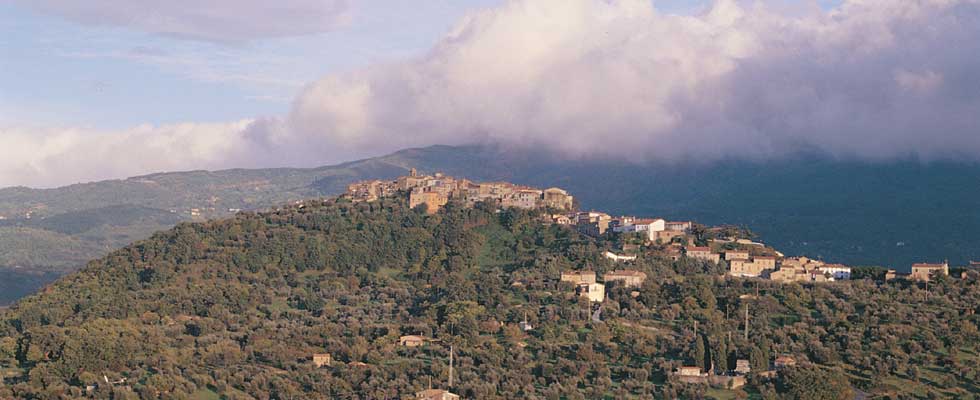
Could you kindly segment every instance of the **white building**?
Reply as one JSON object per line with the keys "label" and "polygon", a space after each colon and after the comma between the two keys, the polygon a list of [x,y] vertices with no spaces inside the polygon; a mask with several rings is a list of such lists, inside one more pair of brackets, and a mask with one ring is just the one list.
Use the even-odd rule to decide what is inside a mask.
{"label": "white building", "polygon": [[839,264],[826,264],[818,268],[820,272],[831,274],[834,280],[847,280],[851,279],[852,268]]}
{"label": "white building", "polygon": [[595,283],[584,283],[579,285],[578,286],[578,295],[587,297],[591,302],[600,302],[604,301],[605,292],[605,288],[603,284]]}
{"label": "white building", "polygon": [[618,255],[609,251],[606,251],[604,255],[605,255],[605,257],[611,260],[619,262],[626,261],[632,261],[637,259],[637,256]]}
{"label": "white building", "polygon": [[656,240],[656,234],[665,230],[666,221],[662,219],[641,219],[625,218],[626,217],[619,219],[620,223],[613,228],[614,232],[627,233],[635,232],[645,236],[647,240],[652,242]]}

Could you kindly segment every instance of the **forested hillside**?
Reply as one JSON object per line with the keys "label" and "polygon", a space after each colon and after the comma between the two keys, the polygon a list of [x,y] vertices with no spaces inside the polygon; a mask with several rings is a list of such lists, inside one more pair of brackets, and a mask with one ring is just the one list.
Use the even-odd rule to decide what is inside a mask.
{"label": "forested hillside", "polygon": [[[447,387],[449,346],[455,349],[455,384],[452,390],[466,398],[730,398],[851,399],[856,392],[883,398],[973,398],[977,397],[980,287],[975,280],[940,279],[928,285],[864,280],[803,286],[721,277],[724,267],[686,259],[674,261],[649,256],[645,248],[630,267],[649,275],[637,292],[611,284],[597,322],[587,301],[558,278],[562,270],[591,269],[600,273],[619,267],[601,255],[623,238],[590,239],[562,226],[542,224],[534,213],[511,209],[500,212],[485,204],[468,210],[451,204],[434,216],[407,207],[403,199],[389,198],[377,202],[352,204],[343,200],[311,201],[272,212],[248,213],[205,223],[186,223],[109,254],[0,314],[0,397],[46,398],[91,396],[97,398],[401,398],[429,386]],[[680,365],[714,366],[717,372],[733,368],[736,359],[750,359],[749,386],[734,390],[681,383],[668,373]],[[789,355],[800,362],[770,379],[762,376],[777,355]],[[416,334],[430,338],[425,347],[399,347],[399,336]],[[310,358],[315,353],[331,353],[333,364],[315,369]],[[526,316],[534,329],[523,333],[516,325]],[[744,338],[744,310],[748,310],[748,339]]]}
{"label": "forested hillside", "polygon": [[[31,271],[62,272],[74,270],[90,260],[180,222],[228,216],[239,210],[259,210],[299,200],[339,194],[354,180],[387,179],[406,174],[410,167],[483,181],[502,180],[540,187],[561,186],[576,196],[583,208],[672,219],[694,220],[710,225],[731,224],[747,226],[764,241],[791,255],[804,255],[852,265],[879,265],[906,271],[913,262],[938,262],[947,258],[952,265],[963,265],[972,260],[980,260],[980,242],[974,239],[980,227],[980,166],[975,163],[896,161],[873,163],[833,159],[816,155],[798,155],[772,161],[725,161],[704,164],[694,160],[672,164],[603,159],[571,160],[546,151],[487,146],[439,146],[401,151],[387,156],[318,168],[174,172],[42,190],[19,188],[0,189],[0,247],[0,267],[20,266]],[[0,278],[29,291],[40,282],[6,274],[0,268]],[[0,292],[0,306],[17,298]]]}

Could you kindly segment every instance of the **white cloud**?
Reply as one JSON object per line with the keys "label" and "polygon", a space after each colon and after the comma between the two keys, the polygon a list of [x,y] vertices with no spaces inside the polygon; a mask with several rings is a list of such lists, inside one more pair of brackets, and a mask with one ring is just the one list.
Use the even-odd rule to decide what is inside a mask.
{"label": "white cloud", "polygon": [[[980,155],[980,136],[978,132],[980,63],[980,3],[975,0],[852,0],[833,10],[805,9],[789,13],[756,3],[721,0],[701,16],[681,16],[658,13],[647,0],[512,0],[497,8],[471,15],[424,57],[343,76],[330,76],[310,86],[298,99],[289,121],[296,133],[362,155],[414,145],[467,142],[484,138],[545,145],[579,155],[616,153],[639,159],[715,158],[730,156],[765,157],[806,148],[864,157]],[[949,140],[935,140],[938,132]]]}
{"label": "white cloud", "polygon": [[226,124],[156,127],[91,136],[71,130],[37,135],[21,131],[0,131],[0,185],[13,183],[48,184],[169,169],[311,165],[376,155],[406,147],[491,141],[541,146],[576,156],[618,156],[638,160],[713,160],[730,157],[767,158],[813,149],[839,156],[877,159],[910,156],[980,159],[980,0],[851,0],[830,11],[806,8],[787,11],[755,3],[721,0],[700,16],[660,14],[647,0],[512,0],[467,16],[431,50],[416,58],[328,76],[305,87],[286,117]]}
{"label": "white cloud", "polygon": [[106,26],[119,26],[147,32],[215,42],[242,42],[259,39],[321,33],[332,29],[344,23],[349,17],[349,0],[278,0],[273,2],[262,0],[162,0],[11,0],[16,3],[82,23]]}
{"label": "white cloud", "polygon": [[130,176],[144,173],[201,168],[221,168],[243,160],[243,156],[253,151],[247,148],[247,141],[242,140],[244,131],[252,121],[245,120],[231,123],[193,123],[158,126],[145,125],[125,130],[107,132],[73,128],[57,129],[43,129],[20,127],[0,127],[0,186],[22,185],[36,187],[48,187],[80,182]]}

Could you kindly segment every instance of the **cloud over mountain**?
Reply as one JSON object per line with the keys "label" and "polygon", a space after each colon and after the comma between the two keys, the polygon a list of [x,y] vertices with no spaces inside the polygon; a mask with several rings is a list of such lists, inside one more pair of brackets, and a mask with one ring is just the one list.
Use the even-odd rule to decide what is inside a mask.
{"label": "cloud over mountain", "polygon": [[241,42],[258,39],[319,33],[332,29],[345,20],[348,10],[349,0],[280,0],[273,2],[258,0],[168,0],[164,1],[152,0],[11,0],[16,3],[82,23],[107,26],[119,26],[152,33],[164,34],[200,40],[223,42]]}
{"label": "cloud over mountain", "polygon": [[242,140],[243,133],[252,121],[245,120],[231,123],[191,123],[160,126],[140,126],[130,129],[107,132],[82,129],[48,129],[0,127],[0,186],[21,185],[36,187],[48,187],[95,180],[125,177],[148,172],[182,170],[201,168],[223,168],[245,160],[247,142]]}
{"label": "cloud over mountain", "polygon": [[[149,172],[147,168],[174,169],[317,164],[379,154],[410,146],[491,141],[542,146],[578,157],[624,157],[636,160],[713,160],[726,157],[771,158],[802,150],[822,151],[839,156],[873,159],[913,156],[925,158],[980,158],[980,19],[980,0],[849,0],[833,10],[775,8],[756,3],[719,0],[702,15],[683,16],[660,13],[648,0],[511,0],[499,6],[470,14],[428,52],[416,58],[326,77],[305,87],[287,116],[184,130],[167,127],[142,132],[145,136],[119,133],[142,168],[92,166],[95,176]],[[69,141],[58,134],[44,140],[1,132],[0,149],[42,149],[41,154],[53,154],[72,143],[90,153],[105,155],[100,162],[112,164],[109,149],[124,150],[109,139]],[[25,181],[12,171],[35,166],[34,170],[78,169],[53,157],[14,155],[13,161],[0,161],[0,185]],[[195,142],[196,156],[182,156],[183,139]]]}
{"label": "cloud over mountain", "polygon": [[764,157],[802,149],[819,149],[836,154],[876,158],[910,155],[933,157],[980,155],[980,41],[980,3],[973,0],[852,0],[829,12],[805,9],[790,13],[761,6],[744,6],[732,0],[719,0],[706,14],[692,17],[660,14],[646,0],[519,0],[470,16],[429,53],[419,59],[342,76],[330,76],[312,85],[299,97],[289,120],[292,128],[316,140],[361,151],[434,143],[455,143],[484,138],[550,146],[578,155],[618,154],[640,159],[714,158],[732,155]]}

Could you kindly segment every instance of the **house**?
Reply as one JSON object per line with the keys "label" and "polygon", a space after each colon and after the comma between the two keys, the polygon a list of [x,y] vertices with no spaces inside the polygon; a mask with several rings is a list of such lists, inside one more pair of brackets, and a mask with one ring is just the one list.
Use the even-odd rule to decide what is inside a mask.
{"label": "house", "polygon": [[681,366],[676,369],[673,374],[679,382],[691,384],[709,384],[709,374],[702,372],[701,367],[695,366]]}
{"label": "house", "polygon": [[607,250],[604,254],[605,257],[611,260],[618,262],[629,261],[633,261],[637,259],[637,256],[618,255]]}
{"label": "house", "polygon": [[822,273],[831,275],[834,280],[850,280],[852,271],[850,267],[840,264],[826,264],[819,267],[816,270]]}
{"label": "house", "polygon": [[783,283],[796,282],[803,282],[812,280],[813,276],[804,269],[797,267],[784,265],[778,270],[770,272],[769,279],[774,281]]}
{"label": "house", "polygon": [[612,221],[610,225],[614,232],[627,233],[639,233],[648,241],[655,241],[657,237],[657,233],[665,231],[665,220],[660,219],[624,217]]}
{"label": "house", "polygon": [[760,265],[765,269],[775,269],[776,263],[777,258],[773,256],[757,256],[753,257],[753,262]]}
{"label": "house", "polygon": [[709,247],[688,247],[686,250],[686,255],[689,257],[716,263],[720,261],[720,255],[716,253],[712,253]]}
{"label": "house", "polygon": [[329,366],[331,363],[331,355],[326,353],[320,354],[313,354],[312,357],[313,364],[318,368],[325,366]]}
{"label": "house", "polygon": [[725,261],[738,260],[749,260],[751,254],[747,251],[737,250],[731,251],[725,251]]}
{"label": "house", "polygon": [[409,347],[417,347],[425,345],[426,340],[423,336],[413,335],[407,335],[399,337],[399,342],[400,346]]}
{"label": "house", "polygon": [[782,260],[781,265],[783,267],[793,267],[801,269],[808,271],[813,270],[820,267],[824,265],[824,262],[818,260],[814,260],[807,257],[790,257]]}
{"label": "house", "polygon": [[439,389],[428,389],[416,393],[416,400],[457,400],[461,397],[457,395],[445,390]]}
{"label": "house", "polygon": [[560,282],[569,282],[575,285],[583,284],[584,283],[589,284],[596,283],[596,275],[594,271],[567,271],[561,273]]}
{"label": "house", "polygon": [[665,229],[671,231],[683,232],[687,232],[691,230],[693,225],[691,221],[685,221],[681,222],[675,221],[671,221],[669,222],[665,222]]}
{"label": "house", "polygon": [[573,196],[569,195],[566,191],[559,188],[552,187],[544,190],[543,195],[543,205],[547,207],[558,209],[567,210],[573,209],[574,200]]}
{"label": "house", "polygon": [[941,264],[917,263],[912,265],[912,270],[910,275],[910,279],[928,282],[934,273],[939,273],[949,276],[949,270],[948,263],[945,262]]}
{"label": "house", "polygon": [[435,214],[439,209],[441,207],[448,203],[448,196],[438,191],[432,190],[429,188],[414,188],[410,194],[409,199],[409,207],[414,208],[422,204],[427,205],[427,214]]}
{"label": "house", "polygon": [[578,231],[586,235],[597,237],[603,235],[610,226],[613,218],[607,214],[593,211],[594,212],[585,212],[577,214],[576,228]]}
{"label": "house", "polygon": [[556,215],[552,215],[552,222],[556,224],[563,225],[571,225],[573,220],[566,215],[560,214],[554,214]]}
{"label": "house", "polygon": [[795,359],[789,356],[779,356],[774,360],[774,365],[776,369],[780,369],[788,367],[794,367],[797,363]]}
{"label": "house", "polygon": [[633,270],[617,270],[605,274],[603,277],[605,282],[608,283],[614,281],[623,281],[624,286],[628,288],[641,286],[647,276],[645,273]]}
{"label": "house", "polygon": [[893,269],[887,269],[885,276],[885,280],[890,281],[898,279],[908,279],[911,274],[899,272]]}
{"label": "house", "polygon": [[686,234],[681,231],[664,230],[664,231],[655,232],[654,241],[659,241],[663,243],[670,242],[673,238],[678,237],[682,237]]}
{"label": "house", "polygon": [[736,367],[734,370],[735,373],[744,375],[750,373],[751,369],[749,360],[743,359],[737,359],[736,362]]}
{"label": "house", "polygon": [[760,262],[757,258],[753,260],[741,260],[737,259],[729,261],[729,274],[734,276],[749,277],[757,277],[765,275],[766,272],[773,272],[775,263],[774,260],[764,260]]}
{"label": "house", "polygon": [[583,283],[578,285],[577,291],[580,296],[587,297],[590,301],[595,302],[600,302],[604,301],[604,296],[605,288],[603,284],[593,283]]}
{"label": "house", "polygon": [[526,209],[533,209],[538,207],[543,192],[536,190],[524,188],[515,191],[503,199],[501,205],[505,207],[512,207]]}

